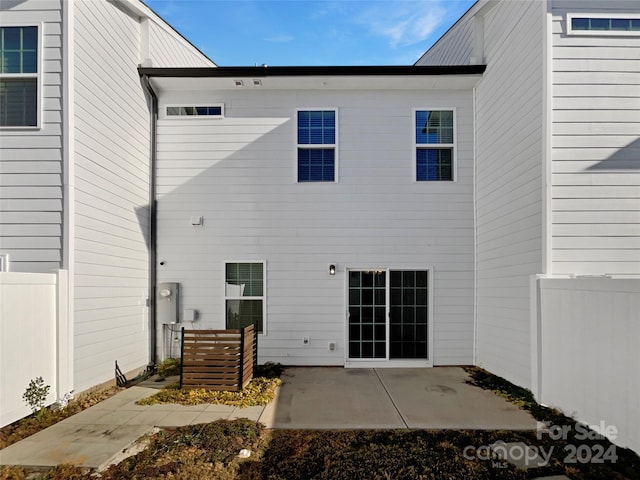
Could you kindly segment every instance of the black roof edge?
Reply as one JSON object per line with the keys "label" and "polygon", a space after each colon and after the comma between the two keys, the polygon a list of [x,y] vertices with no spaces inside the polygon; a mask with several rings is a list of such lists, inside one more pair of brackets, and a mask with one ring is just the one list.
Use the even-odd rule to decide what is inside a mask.
{"label": "black roof edge", "polygon": [[389,76],[412,75],[471,75],[484,73],[487,65],[463,65],[423,66],[412,65],[408,66],[277,66],[237,67],[175,68],[138,67],[140,76],[157,77],[195,77],[199,78],[208,77],[216,78],[237,77],[319,76]]}

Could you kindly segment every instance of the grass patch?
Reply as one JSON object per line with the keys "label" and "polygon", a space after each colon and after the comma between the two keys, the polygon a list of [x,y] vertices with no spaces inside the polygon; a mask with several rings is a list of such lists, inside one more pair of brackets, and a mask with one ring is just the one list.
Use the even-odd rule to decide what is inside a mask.
{"label": "grass patch", "polygon": [[180,389],[178,383],[169,385],[153,395],[140,400],[136,404],[141,405],[168,404],[195,405],[204,403],[221,404],[243,408],[251,406],[259,406],[266,405],[274,399],[277,387],[283,382],[278,378],[254,377],[241,392],[232,392],[197,389],[186,390]]}

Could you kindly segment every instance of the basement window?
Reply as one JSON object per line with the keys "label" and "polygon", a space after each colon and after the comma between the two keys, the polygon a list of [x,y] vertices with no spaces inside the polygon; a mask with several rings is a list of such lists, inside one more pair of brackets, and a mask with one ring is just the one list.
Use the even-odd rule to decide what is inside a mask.
{"label": "basement window", "polygon": [[632,14],[567,14],[567,33],[570,35],[605,35],[614,36],[618,35],[627,36],[640,36],[640,15]]}
{"label": "basement window", "polygon": [[197,106],[166,106],[166,116],[171,117],[203,117],[224,118],[224,104],[213,104],[215,105]]}

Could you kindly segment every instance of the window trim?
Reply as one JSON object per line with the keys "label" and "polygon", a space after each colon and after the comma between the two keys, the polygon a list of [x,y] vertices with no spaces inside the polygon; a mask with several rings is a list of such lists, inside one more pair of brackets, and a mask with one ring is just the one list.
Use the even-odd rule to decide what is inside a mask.
{"label": "window trim", "polygon": [[[161,111],[161,118],[165,119],[190,120],[194,120],[225,119],[225,104],[217,102],[198,102],[197,104],[175,103],[165,104]],[[166,110],[171,107],[198,107],[196,106],[211,107],[221,107],[221,115],[169,115]]]}
{"label": "window trim", "polygon": [[[453,183],[457,182],[457,170],[458,166],[457,155],[457,111],[456,107],[435,107],[417,107],[412,109],[411,122],[411,131],[413,147],[412,155],[413,155],[412,172],[413,182],[420,184],[432,184]],[[419,111],[451,111],[453,114],[453,143],[447,144],[442,143],[434,144],[417,143],[416,132],[416,113]],[[452,176],[451,180],[418,180],[417,175],[417,152],[418,148],[451,148],[452,152]]]}
{"label": "window trim", "polygon": [[[339,142],[339,109],[336,107],[301,107],[296,109],[294,121],[294,143],[295,147],[294,152],[294,183],[301,185],[336,184],[339,180],[339,152],[338,148]],[[335,115],[335,144],[315,144],[311,145],[298,143],[298,118],[300,112],[309,112],[312,111],[333,111]],[[333,182],[329,181],[298,181],[298,152],[300,148],[307,149],[326,149],[333,148],[334,152],[334,177]]]}
{"label": "window trim", "polygon": [[[345,312],[348,312],[349,271],[361,271],[365,270],[386,271],[388,279],[391,271],[428,271],[428,293],[428,307],[427,346],[429,355],[429,359],[393,359],[387,358],[383,360],[367,359],[350,359],[348,350],[349,336],[349,326],[348,317],[343,324],[343,363],[345,367],[368,367],[373,368],[398,367],[434,367],[434,326],[437,320],[434,311],[434,301],[435,283],[438,279],[438,273],[433,264],[414,263],[399,263],[391,262],[384,265],[357,262],[346,266],[343,282]],[[390,282],[387,282],[387,295],[390,295]],[[388,343],[390,332],[387,327],[386,338]],[[386,325],[390,326],[389,318],[387,314]],[[387,296],[386,301],[388,306],[391,299]]]}
{"label": "window trim", "polygon": [[[258,332],[260,335],[267,336],[267,261],[263,259],[259,259],[249,260],[246,259],[242,260],[223,260],[222,277],[223,298],[222,305],[222,315],[221,317],[224,321],[224,329],[227,328],[226,304],[227,300],[257,300],[262,299],[263,310],[262,327],[262,332]],[[256,296],[246,297],[228,297],[226,291],[226,266],[229,264],[240,264],[242,263],[261,263],[263,266],[263,295],[260,297]]]}
{"label": "window trim", "polygon": [[0,27],[37,27],[37,73],[0,73],[0,79],[24,79],[35,78],[37,91],[36,96],[37,105],[36,110],[36,126],[4,126],[0,125],[0,131],[23,130],[34,131],[43,129],[43,72],[43,38],[44,26],[43,22],[36,23],[30,22],[22,22],[16,23],[10,22],[6,23],[2,22]]}
{"label": "window trim", "polygon": [[627,19],[640,20],[640,14],[636,13],[567,13],[565,21],[566,25],[566,34],[574,36],[640,36],[640,31],[608,30],[574,30],[572,27],[572,20],[575,18],[588,18]]}

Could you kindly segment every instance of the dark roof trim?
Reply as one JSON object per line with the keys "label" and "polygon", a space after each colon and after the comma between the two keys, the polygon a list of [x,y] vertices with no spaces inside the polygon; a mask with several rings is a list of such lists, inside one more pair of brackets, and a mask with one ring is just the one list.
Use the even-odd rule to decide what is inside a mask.
{"label": "dark roof trim", "polygon": [[148,68],[142,67],[138,69],[141,76],[156,77],[187,77],[198,78],[209,77],[216,78],[239,77],[332,76],[390,76],[413,75],[466,75],[481,74],[486,70],[486,65],[421,66],[307,66],[241,67],[193,68]]}

